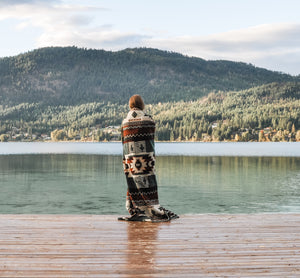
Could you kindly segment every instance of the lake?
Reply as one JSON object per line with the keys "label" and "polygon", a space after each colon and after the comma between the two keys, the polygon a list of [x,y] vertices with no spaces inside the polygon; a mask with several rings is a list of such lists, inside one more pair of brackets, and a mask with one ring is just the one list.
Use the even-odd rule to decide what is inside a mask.
{"label": "lake", "polygon": [[[300,212],[300,142],[296,143],[156,143],[157,166],[156,167],[160,204],[179,214],[198,213],[241,213],[270,212]],[[103,214],[127,214],[125,207],[126,184],[122,166],[122,143],[0,143],[0,213]]]}

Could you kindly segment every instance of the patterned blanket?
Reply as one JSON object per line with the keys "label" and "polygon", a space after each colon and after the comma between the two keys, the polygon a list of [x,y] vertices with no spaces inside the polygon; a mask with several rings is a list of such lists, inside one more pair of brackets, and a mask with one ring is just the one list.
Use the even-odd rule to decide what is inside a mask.
{"label": "patterned blanket", "polygon": [[128,187],[126,202],[126,207],[132,217],[131,220],[136,221],[139,219],[149,219],[153,221],[158,220],[169,220],[172,218],[177,218],[178,216],[171,212],[161,207],[159,204],[155,171],[155,150],[154,145],[155,123],[152,118],[141,110],[133,109],[128,113],[127,117],[123,120],[122,127],[123,161],[124,170]]}

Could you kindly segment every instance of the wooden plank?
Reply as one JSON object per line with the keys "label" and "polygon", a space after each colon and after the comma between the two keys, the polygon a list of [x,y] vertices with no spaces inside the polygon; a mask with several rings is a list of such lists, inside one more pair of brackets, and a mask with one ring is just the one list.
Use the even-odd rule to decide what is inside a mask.
{"label": "wooden plank", "polygon": [[300,214],[288,214],[216,215],[212,214],[196,215],[186,215],[171,223],[149,223],[117,222],[116,216],[104,215],[0,215],[0,277],[130,277],[294,277],[300,277]]}

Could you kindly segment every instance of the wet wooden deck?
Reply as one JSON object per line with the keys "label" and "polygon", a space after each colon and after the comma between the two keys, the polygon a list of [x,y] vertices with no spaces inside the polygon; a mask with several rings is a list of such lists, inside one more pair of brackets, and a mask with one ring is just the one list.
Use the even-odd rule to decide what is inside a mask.
{"label": "wet wooden deck", "polygon": [[300,277],[300,214],[265,214],[243,215],[188,215],[169,223],[150,223],[118,222],[115,216],[75,215],[0,215],[0,277],[61,277],[213,277]]}

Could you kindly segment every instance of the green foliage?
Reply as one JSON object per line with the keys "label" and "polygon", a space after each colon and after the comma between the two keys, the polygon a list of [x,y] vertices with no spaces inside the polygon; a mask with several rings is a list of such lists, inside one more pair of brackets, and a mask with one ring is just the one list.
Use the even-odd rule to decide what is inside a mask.
{"label": "green foliage", "polygon": [[206,61],[200,58],[188,57],[181,54],[145,48],[128,49],[117,52],[111,52],[102,50],[82,49],[74,47],[52,47],[40,49],[13,57],[0,59],[0,105],[13,106],[24,103],[40,103],[53,106],[65,105],[78,105],[93,102],[109,102],[123,104],[127,103],[129,97],[133,94],[137,93],[142,95],[147,103],[153,103],[184,100],[186,101],[195,100],[207,95],[211,92],[236,90],[240,90],[273,82],[282,82],[300,80],[289,75],[270,71],[247,64],[227,61]]}
{"label": "green foliage", "polygon": [[148,112],[152,114],[157,123],[156,140],[212,140],[219,141],[236,139],[240,141],[259,140],[284,140],[288,137],[293,140],[299,137],[300,79],[296,77],[255,67],[249,64],[226,61],[206,61],[202,59],[188,57],[175,53],[145,48],[128,49],[117,52],[81,49],[74,47],[51,47],[37,50],[13,57],[0,59],[0,128],[1,140],[33,139],[33,135],[50,134],[53,130],[53,140],[75,139],[90,137],[96,141],[118,139],[117,128],[107,128],[111,126],[119,126],[128,111],[128,98],[137,92],[143,96]]}
{"label": "green foliage", "polygon": [[[212,93],[207,96],[194,101],[169,102],[154,104],[146,104],[146,111],[154,117],[157,125],[156,140],[213,140],[218,141],[229,140],[248,141],[252,140],[259,141],[271,140],[267,134],[275,131],[274,140],[285,140],[291,134],[291,139],[295,139],[297,132],[300,128],[300,83],[274,83],[236,92],[235,91]],[[119,126],[128,111],[128,105],[122,105],[114,103],[94,102],[75,106],[49,106],[42,104],[21,104],[11,107],[0,106],[0,121],[1,133],[7,133],[13,129],[19,129],[30,134],[49,133],[54,130],[64,130],[63,138],[73,139],[80,135],[81,139],[91,134],[94,141],[109,140],[114,136],[105,130],[109,126]],[[54,140],[64,140],[56,136],[52,136]],[[263,129],[269,130],[264,133]]]}
{"label": "green foliage", "polygon": [[62,130],[59,130],[57,129],[52,132],[51,133],[51,139],[54,141],[63,141],[67,139],[67,135],[66,131]]}
{"label": "green foliage", "polygon": [[[195,140],[204,139],[205,136],[211,136],[211,139],[219,141],[234,139],[238,132],[240,141],[259,140],[259,131],[268,127],[272,133],[273,130],[285,130],[292,134],[300,128],[300,83],[287,83],[283,84],[273,83],[271,84],[262,86],[237,92],[230,92],[226,93],[222,92],[211,94],[207,97],[191,102],[164,103],[164,104],[150,106],[150,113],[153,114],[158,126],[158,139],[169,140],[167,129],[171,133],[173,138],[179,140]],[[286,138],[286,134],[282,137]]]}
{"label": "green foliage", "polygon": [[0,142],[7,142],[9,138],[10,137],[6,134],[1,134],[0,137]]}

